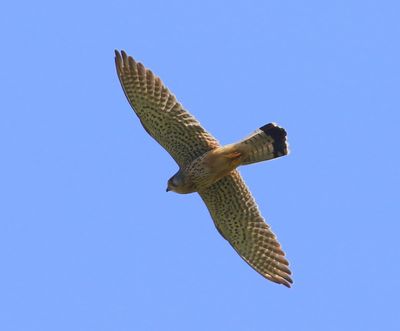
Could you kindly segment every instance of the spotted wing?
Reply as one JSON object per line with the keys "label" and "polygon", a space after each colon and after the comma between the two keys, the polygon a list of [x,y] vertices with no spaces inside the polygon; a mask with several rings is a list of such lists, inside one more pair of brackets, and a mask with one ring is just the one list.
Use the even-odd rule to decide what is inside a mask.
{"label": "spotted wing", "polygon": [[242,258],[252,267],[264,277],[274,282],[290,287],[292,281],[288,264],[280,245],[270,228],[265,222],[259,211],[256,203],[238,171],[234,171],[229,176],[225,177],[211,186],[206,190],[199,193],[206,205],[212,217],[217,228],[221,234],[233,247]]}
{"label": "spotted wing", "polygon": [[115,51],[116,55],[115,59],[117,72],[119,78],[123,89],[127,98],[146,131],[161,145],[166,149],[180,166],[187,164],[194,159],[209,150],[219,146],[217,140],[205,130],[195,118],[183,108],[173,95],[153,73],[124,52]]}

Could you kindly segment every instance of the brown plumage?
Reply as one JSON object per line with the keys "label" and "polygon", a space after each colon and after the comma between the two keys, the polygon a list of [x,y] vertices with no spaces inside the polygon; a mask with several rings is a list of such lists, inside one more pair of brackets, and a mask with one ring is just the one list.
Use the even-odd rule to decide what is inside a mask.
{"label": "brown plumage", "polygon": [[288,154],[285,130],[272,123],[265,125],[240,142],[222,147],[216,139],[203,128],[198,121],[183,108],[172,94],[153,73],[124,52],[116,52],[116,65],[117,73],[126,96],[146,131],[171,154],[179,166],[179,170],[168,182],[167,191],[174,191],[178,193],[187,193],[198,192],[205,203],[219,232],[246,262],[267,279],[289,287],[292,282],[287,260],[275,236],[261,215],[255,201],[236,168],[240,166],[271,159]]}

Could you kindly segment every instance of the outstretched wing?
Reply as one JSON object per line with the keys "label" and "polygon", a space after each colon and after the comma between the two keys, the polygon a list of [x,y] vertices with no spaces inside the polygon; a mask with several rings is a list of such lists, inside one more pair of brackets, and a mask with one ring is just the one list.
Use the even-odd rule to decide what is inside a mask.
{"label": "outstretched wing", "polygon": [[208,208],[211,215],[218,230],[221,234],[233,247],[237,252],[249,265],[266,278],[274,282],[290,287],[292,280],[289,276],[291,273],[288,267],[288,263],[280,246],[275,236],[268,225],[265,222],[259,211],[256,203],[238,171],[235,171],[217,182],[204,191],[199,193]]}
{"label": "outstretched wing", "polygon": [[115,58],[117,73],[126,96],[146,131],[161,145],[166,149],[181,167],[189,163],[197,157],[214,148],[219,146],[217,140],[203,128],[197,120],[189,113],[185,110],[175,97],[151,71],[145,68],[142,64],[135,61],[132,57],[128,57],[124,51],[119,52],[115,51],[116,56]]}

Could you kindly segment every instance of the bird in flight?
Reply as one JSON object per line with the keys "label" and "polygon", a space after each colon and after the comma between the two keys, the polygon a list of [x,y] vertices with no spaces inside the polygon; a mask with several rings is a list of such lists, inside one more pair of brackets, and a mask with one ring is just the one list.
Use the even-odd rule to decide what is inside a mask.
{"label": "bird in flight", "polygon": [[292,281],[286,258],[274,234],[265,222],[251,193],[236,168],[240,166],[277,158],[288,154],[288,147],[285,130],[273,123],[264,125],[244,139],[236,143],[221,146],[215,138],[203,128],[197,120],[177,101],[175,97],[152,72],[123,51],[115,51],[115,61],[118,77],[127,98],[147,133],[166,149],[179,166],[179,171],[169,179],[166,190],[184,194],[197,192],[206,205],[218,231],[248,264],[268,280],[290,287]]}

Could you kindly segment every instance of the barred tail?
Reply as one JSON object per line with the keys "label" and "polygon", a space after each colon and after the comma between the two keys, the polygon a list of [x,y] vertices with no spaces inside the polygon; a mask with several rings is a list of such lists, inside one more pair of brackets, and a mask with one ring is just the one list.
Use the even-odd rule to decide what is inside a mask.
{"label": "barred tail", "polygon": [[273,123],[268,124],[263,126],[242,141],[236,144],[237,149],[242,155],[242,160],[241,164],[245,165],[268,160],[289,154],[287,139],[286,141],[286,131],[282,128]]}

